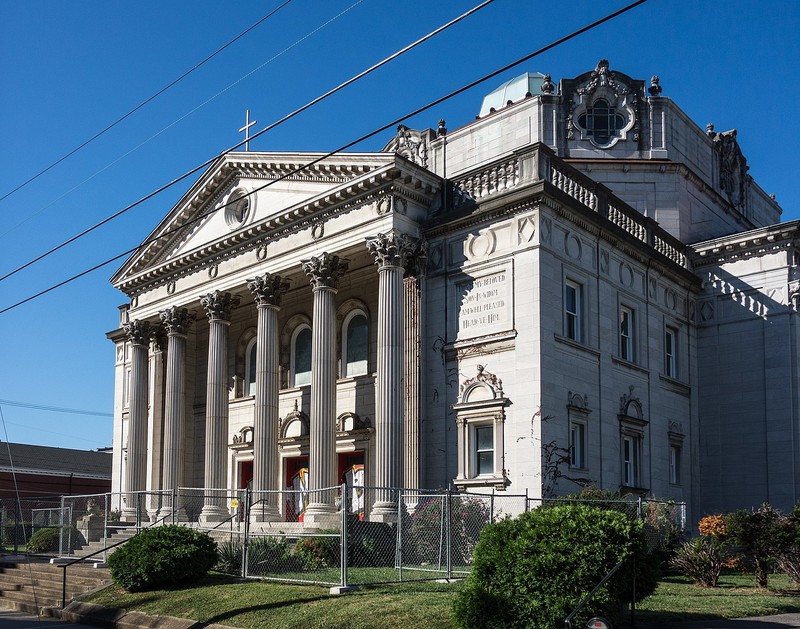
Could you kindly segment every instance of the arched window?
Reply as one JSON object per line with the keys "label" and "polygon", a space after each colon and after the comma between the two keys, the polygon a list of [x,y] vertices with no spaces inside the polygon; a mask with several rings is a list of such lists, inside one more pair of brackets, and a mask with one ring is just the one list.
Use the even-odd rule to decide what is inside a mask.
{"label": "arched window", "polygon": [[311,363],[312,331],[310,326],[304,324],[296,328],[292,336],[291,349],[291,363],[292,385],[296,387],[310,384],[311,380]]}
{"label": "arched window", "polygon": [[342,377],[351,377],[368,373],[368,322],[365,313],[360,310],[353,310],[346,318],[343,324],[342,335]]}
{"label": "arched window", "polygon": [[254,337],[249,343],[246,349],[245,356],[245,378],[244,395],[255,396],[256,366],[257,339]]}

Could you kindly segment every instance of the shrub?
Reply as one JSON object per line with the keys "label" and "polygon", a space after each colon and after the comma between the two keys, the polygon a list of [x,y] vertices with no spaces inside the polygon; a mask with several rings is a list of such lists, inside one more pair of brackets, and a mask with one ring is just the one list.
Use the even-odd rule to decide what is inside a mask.
{"label": "shrub", "polygon": [[248,546],[248,574],[256,576],[262,576],[268,573],[275,573],[301,571],[302,567],[301,561],[291,555],[291,548],[284,537],[270,536],[252,538]]}
{"label": "shrub", "polygon": [[768,573],[774,558],[780,551],[781,527],[781,515],[766,502],[756,510],[752,511],[741,510],[727,515],[725,521],[729,540],[743,557],[752,559],[755,563],[756,579],[759,588],[768,588]]}
{"label": "shrub", "polygon": [[172,525],[145,529],[116,550],[109,558],[109,566],[114,581],[122,587],[130,591],[139,591],[165,585],[198,580],[214,567],[218,560],[216,543],[206,534],[186,527]]}
{"label": "shrub", "polygon": [[[39,529],[32,534],[28,542],[27,548],[30,553],[46,553],[59,551],[61,539],[61,529],[56,527],[52,528],[48,527]],[[64,544],[70,546],[70,551],[75,549],[78,545],[79,539],[79,534],[75,527],[64,528]]]}
{"label": "shrub", "polygon": [[359,567],[393,566],[395,561],[396,541],[396,527],[387,523],[359,521],[357,516],[353,516],[348,524],[348,562],[350,566]]}
{"label": "shrub", "polygon": [[595,596],[576,620],[576,626],[584,623],[593,615],[607,616],[614,623],[632,597],[632,582],[635,569],[637,597],[642,598],[654,592],[656,581],[647,552],[641,524],[618,512],[602,510],[593,506],[571,504],[540,509],[486,526],[475,549],[471,572],[454,605],[454,619],[459,626],[471,628],[515,628],[548,629],[562,625],[564,619],[619,561],[633,556],[636,562],[627,562]]}
{"label": "shrub", "polygon": [[793,511],[789,516],[782,518],[780,525],[780,532],[779,547],[776,557],[776,564],[779,570],[789,576],[795,584],[800,585],[800,505],[796,505]]}
{"label": "shrub", "polygon": [[703,536],[684,543],[676,552],[669,565],[678,570],[683,574],[692,578],[695,583],[703,587],[716,587],[724,562],[724,558],[710,537]]}
{"label": "shrub", "polygon": [[[340,559],[340,549],[338,537],[321,537],[302,537],[295,544],[292,550],[292,556],[299,560],[303,570],[315,571],[339,565]],[[321,535],[334,533],[338,534],[338,530],[320,530]]]}

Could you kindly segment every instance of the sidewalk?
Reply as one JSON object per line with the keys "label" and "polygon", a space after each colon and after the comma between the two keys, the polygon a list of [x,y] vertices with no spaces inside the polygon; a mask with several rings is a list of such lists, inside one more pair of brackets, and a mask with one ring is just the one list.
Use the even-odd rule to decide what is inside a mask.
{"label": "sidewalk", "polygon": [[[50,618],[39,618],[35,616],[11,610],[0,609],[0,629],[53,629],[57,628],[62,629],[90,629],[89,625],[81,624],[74,624],[59,620]],[[97,629],[93,627],[91,629]]]}
{"label": "sidewalk", "polygon": [[800,613],[793,613],[770,616],[737,619],[706,621],[696,621],[677,623],[661,623],[657,624],[647,623],[637,623],[636,629],[763,629],[784,629],[788,627],[800,628]]}

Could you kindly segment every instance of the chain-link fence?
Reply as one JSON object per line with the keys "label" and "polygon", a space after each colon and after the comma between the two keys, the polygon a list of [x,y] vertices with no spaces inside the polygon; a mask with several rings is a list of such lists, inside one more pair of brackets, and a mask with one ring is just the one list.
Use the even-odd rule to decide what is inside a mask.
{"label": "chain-link fence", "polygon": [[3,550],[14,552],[27,552],[30,539],[37,530],[51,528],[57,531],[60,526],[60,512],[61,506],[59,498],[26,499],[15,499],[5,498],[0,500],[0,544]]}
{"label": "chain-link fence", "polygon": [[53,554],[107,558],[107,551],[145,527],[177,523],[207,532],[218,544],[220,570],[245,577],[340,586],[418,580],[460,578],[470,572],[475,547],[485,526],[532,509],[567,503],[584,503],[620,511],[633,519],[642,520],[650,549],[664,549],[684,533],[685,504],[650,500],[578,500],[563,497],[544,501],[504,492],[488,493],[397,489],[342,486],[313,491],[300,486],[282,491],[265,491],[183,488],[170,492],[144,492],[63,497],[58,504],[33,503],[0,507],[0,523],[6,548],[18,538],[22,549],[36,528],[54,528],[60,532]]}

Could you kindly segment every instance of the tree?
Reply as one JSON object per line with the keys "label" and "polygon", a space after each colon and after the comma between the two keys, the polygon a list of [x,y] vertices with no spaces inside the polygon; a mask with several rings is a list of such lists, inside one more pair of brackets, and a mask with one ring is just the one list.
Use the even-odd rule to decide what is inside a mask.
{"label": "tree", "polygon": [[742,556],[751,558],[755,564],[757,586],[764,589],[768,587],[768,572],[775,556],[780,552],[781,528],[782,516],[772,507],[768,503],[764,503],[757,509],[752,511],[740,510],[727,515],[725,519],[729,540]]}

